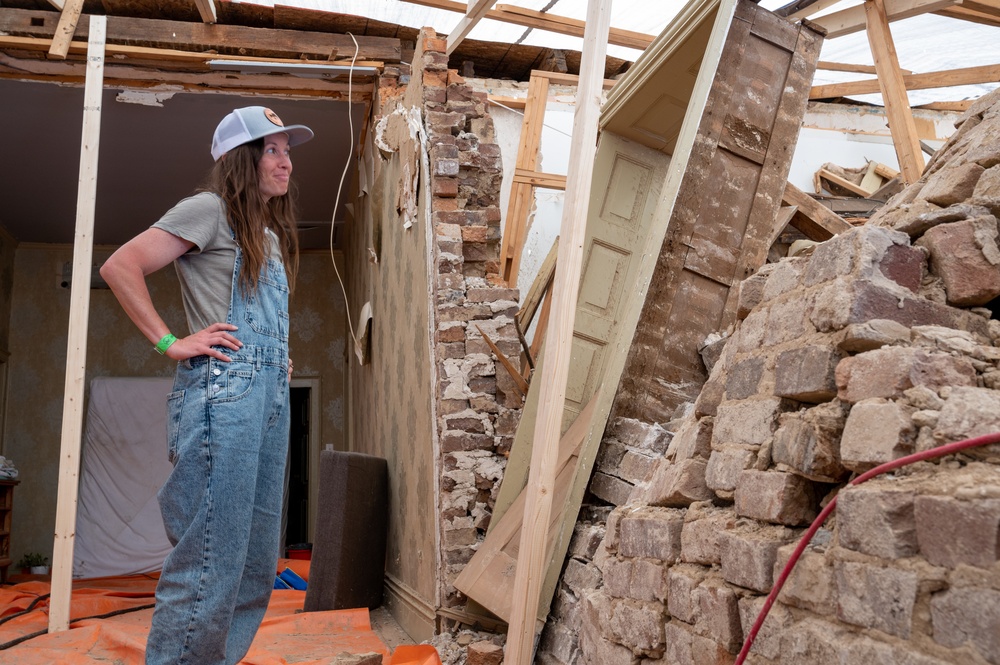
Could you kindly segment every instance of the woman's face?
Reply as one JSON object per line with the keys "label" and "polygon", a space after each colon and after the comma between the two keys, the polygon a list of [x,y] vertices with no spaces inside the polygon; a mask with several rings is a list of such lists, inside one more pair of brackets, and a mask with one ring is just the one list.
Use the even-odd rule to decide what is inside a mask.
{"label": "woman's face", "polygon": [[287,135],[283,133],[268,136],[264,138],[263,153],[258,163],[257,168],[259,180],[259,189],[266,203],[272,197],[282,196],[287,193],[292,167]]}

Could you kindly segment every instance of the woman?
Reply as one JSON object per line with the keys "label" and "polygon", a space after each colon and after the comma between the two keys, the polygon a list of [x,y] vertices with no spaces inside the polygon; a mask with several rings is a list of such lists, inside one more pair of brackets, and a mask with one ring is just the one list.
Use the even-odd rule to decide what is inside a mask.
{"label": "woman", "polygon": [[[208,190],[181,201],[150,228],[117,250],[100,270],[128,315],[158,352],[178,362],[173,391],[168,398],[168,453],[175,468],[157,496],[172,549],[163,564],[146,652],[146,664],[236,664],[246,654],[266,610],[276,571],[289,422],[288,295],[297,266],[297,240],[289,183],[292,167],[288,148],[313,138],[307,126],[284,126],[271,110],[257,106],[233,110],[216,128],[212,148],[214,163]],[[173,261],[177,269],[190,335],[176,339],[155,310],[144,278]]]}

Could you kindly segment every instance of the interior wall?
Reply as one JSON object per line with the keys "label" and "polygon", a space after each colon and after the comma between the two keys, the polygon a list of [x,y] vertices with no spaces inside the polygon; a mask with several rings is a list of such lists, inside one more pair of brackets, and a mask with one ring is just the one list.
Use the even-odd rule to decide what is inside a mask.
{"label": "interior wall", "polygon": [[[10,339],[10,319],[15,251],[17,242],[0,225],[0,351],[8,351]],[[0,444],[2,444],[2,431],[0,431]],[[0,410],[4,406],[0,404]],[[0,452],[2,452],[2,446],[0,446]]]}
{"label": "interior wall", "polygon": [[[351,352],[352,450],[385,458],[389,469],[389,532],[386,571],[388,592],[386,601],[399,623],[415,639],[427,639],[434,631],[437,510],[435,499],[435,452],[432,410],[432,362],[428,337],[429,295],[427,223],[425,209],[427,173],[420,171],[419,189],[413,190],[413,178],[421,168],[420,145],[409,132],[405,119],[397,115],[398,122],[387,133],[373,127],[377,141],[390,141],[385,150],[377,149],[370,139],[365,148],[356,218],[349,226],[349,249],[345,254],[350,283],[350,308],[357,335],[363,332],[357,322],[364,303],[370,303],[372,316],[367,363],[362,365]],[[397,100],[390,100],[392,79],[383,76],[379,114],[391,115]],[[398,106],[408,109],[413,105],[404,99]]]}
{"label": "interior wall", "polygon": [[[11,280],[4,279],[5,284],[13,283],[10,311],[9,379],[4,454],[16,463],[21,483],[16,490],[12,532],[12,553],[15,561],[26,551],[40,552],[51,558],[57,496],[59,451],[63,402],[70,290],[61,286],[63,265],[72,260],[72,247],[65,245],[20,245],[15,254]],[[342,299],[327,254],[306,254],[302,258],[296,295],[291,306],[291,343],[298,377],[316,376],[321,379],[323,402],[321,440],[342,447],[344,439],[344,322]],[[173,375],[174,363],[158,355],[126,316],[110,289],[91,289],[86,384],[98,376],[148,377]],[[173,268],[166,268],[148,277],[149,290],[161,316],[177,334],[187,330],[179,288]],[[102,263],[112,252],[110,248],[95,248],[94,265]]]}

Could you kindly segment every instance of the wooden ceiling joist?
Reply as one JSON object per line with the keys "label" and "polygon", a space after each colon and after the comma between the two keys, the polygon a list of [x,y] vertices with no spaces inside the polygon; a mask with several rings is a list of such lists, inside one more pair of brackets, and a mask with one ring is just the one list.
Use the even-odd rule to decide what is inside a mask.
{"label": "wooden ceiling joist", "polygon": [[[860,3],[843,10],[812,19],[813,22],[824,28],[827,32],[826,38],[831,39],[861,31],[866,29],[865,3]],[[885,0],[884,4],[888,22],[896,21],[962,4],[963,0]]]}
{"label": "wooden ceiling joist", "polygon": [[48,53],[48,57],[55,59],[65,59],[68,53],[69,45],[72,40],[81,16],[84,0],[70,0],[62,9]]}
{"label": "wooden ceiling joist", "polygon": [[[493,20],[551,32],[579,37],[584,36],[585,21],[527,9],[510,5],[501,4],[486,12],[484,17]],[[639,49],[644,49],[654,40],[655,36],[627,30],[610,28],[609,44]],[[412,4],[465,14],[468,8],[466,4],[455,0],[402,0]]]}
{"label": "wooden ceiling joist", "polygon": [[773,11],[775,14],[793,21],[811,16],[841,1],[839,0],[796,0]]}
{"label": "wooden ceiling joist", "polygon": [[[846,63],[839,63],[824,61],[817,62],[817,69],[829,71],[838,71],[858,73],[874,74],[878,73],[873,65],[865,65]],[[913,71],[902,69],[900,71],[905,74],[911,74]]]}
{"label": "wooden ceiling joist", "polygon": [[996,27],[1000,27],[1000,0],[981,0],[977,2],[963,2],[961,6],[955,6],[933,12],[937,15]]}
{"label": "wooden ceiling joist", "polygon": [[[108,44],[120,44],[187,51],[213,51],[225,55],[247,55],[272,58],[306,58],[326,60],[331,52],[354,53],[354,43],[349,35],[299,30],[289,30],[166,20],[108,16]],[[14,36],[52,38],[56,30],[55,13],[48,11],[5,9],[0,14],[0,33]],[[359,36],[356,39],[360,49],[356,59],[360,61],[400,62],[401,54],[400,40],[394,38]],[[89,17],[83,16],[74,34],[77,39],[86,39],[89,31]]]}
{"label": "wooden ceiling joist", "polygon": [[203,22],[207,24],[213,24],[217,23],[217,11],[215,5],[214,0],[195,0],[195,3]]}
{"label": "wooden ceiling joist", "polygon": [[451,55],[457,47],[493,6],[497,0],[469,0],[467,10],[464,16],[454,28],[447,38],[446,54]]}
{"label": "wooden ceiling joist", "polygon": [[[902,79],[907,90],[914,90],[940,88],[963,85],[1000,82],[1000,64],[996,64],[926,73],[903,75]],[[852,95],[876,94],[881,92],[877,78],[815,86],[810,91],[809,100],[826,99]]]}

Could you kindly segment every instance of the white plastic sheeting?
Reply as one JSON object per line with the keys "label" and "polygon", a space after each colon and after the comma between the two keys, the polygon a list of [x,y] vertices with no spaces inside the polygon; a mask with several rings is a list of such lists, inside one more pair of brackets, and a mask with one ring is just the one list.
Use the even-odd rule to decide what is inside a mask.
{"label": "white plastic sheeting", "polygon": [[167,458],[166,427],[166,397],[172,387],[172,378],[115,378],[101,377],[91,382],[83,452],[73,569],[75,579],[135,574],[159,570],[171,546],[166,536],[156,497],[157,492],[173,468]]}

